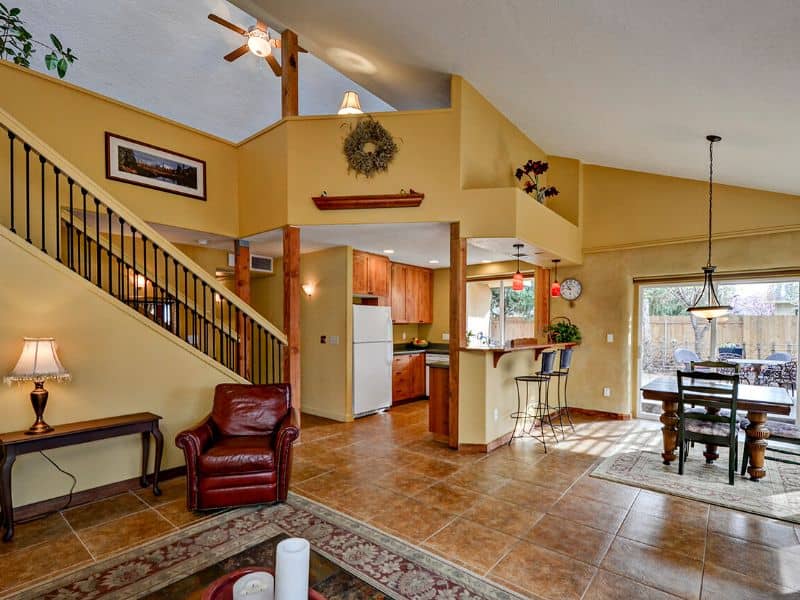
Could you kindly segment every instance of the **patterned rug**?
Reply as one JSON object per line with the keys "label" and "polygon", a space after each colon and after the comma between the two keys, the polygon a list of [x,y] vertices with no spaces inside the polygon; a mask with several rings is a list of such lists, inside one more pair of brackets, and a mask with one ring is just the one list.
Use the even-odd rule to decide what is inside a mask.
{"label": "patterned rug", "polygon": [[[737,473],[734,486],[728,485],[728,452],[726,448],[719,448],[719,458],[713,465],[707,465],[703,456],[703,446],[697,445],[690,450],[689,458],[686,462],[683,476],[679,475],[677,460],[668,466],[662,464],[660,431],[644,443],[622,443],[618,452],[605,460],[592,472],[591,476],[647,489],[657,491],[782,520],[800,523],[800,466],[766,460],[767,475],[756,483]],[[742,457],[743,444],[739,445],[739,457]]]}
{"label": "patterned rug", "polygon": [[510,591],[360,522],[291,493],[289,501],[283,505],[239,509],[226,512],[132,550],[39,585],[14,592],[11,597],[21,600],[44,599],[57,600],[142,598],[279,535],[303,537],[309,540],[314,551],[390,598],[461,599],[486,599],[519,598]]}

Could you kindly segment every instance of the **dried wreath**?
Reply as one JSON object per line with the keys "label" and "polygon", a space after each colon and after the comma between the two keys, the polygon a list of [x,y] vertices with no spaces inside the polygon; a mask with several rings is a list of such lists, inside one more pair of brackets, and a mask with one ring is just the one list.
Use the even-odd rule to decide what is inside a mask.
{"label": "dried wreath", "polygon": [[398,151],[398,147],[390,133],[377,121],[370,117],[361,120],[345,138],[343,148],[348,164],[348,171],[354,171],[367,177],[371,177],[380,172],[387,170],[390,163]]}

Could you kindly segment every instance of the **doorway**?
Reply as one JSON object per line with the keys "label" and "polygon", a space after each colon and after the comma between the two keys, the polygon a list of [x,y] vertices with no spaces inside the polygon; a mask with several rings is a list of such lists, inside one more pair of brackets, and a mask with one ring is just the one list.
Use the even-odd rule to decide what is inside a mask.
{"label": "doorway", "polygon": [[697,318],[686,311],[700,292],[701,285],[695,282],[673,282],[662,284],[638,285],[639,303],[638,319],[639,329],[637,400],[637,416],[644,418],[658,418],[661,413],[661,402],[642,399],[639,388],[659,376],[673,376],[678,369],[688,369],[692,360],[724,360],[739,363],[742,383],[784,387],[796,402],[789,419],[797,419],[797,369],[800,326],[798,315],[800,308],[800,278],[781,278],[766,280],[719,280],[716,287],[721,301],[734,307],[728,315],[710,322]]}

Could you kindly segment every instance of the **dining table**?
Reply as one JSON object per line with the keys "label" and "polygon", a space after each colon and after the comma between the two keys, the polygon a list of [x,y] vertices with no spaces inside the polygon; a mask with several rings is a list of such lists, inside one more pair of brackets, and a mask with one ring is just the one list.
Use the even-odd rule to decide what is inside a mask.
{"label": "dining table", "polygon": [[[747,411],[748,424],[745,430],[746,442],[749,453],[749,465],[747,470],[751,480],[757,481],[765,476],[764,459],[770,434],[766,424],[768,414],[789,415],[794,403],[787,390],[781,387],[761,386],[741,383],[738,387],[737,409]],[[660,419],[662,424],[663,450],[662,456],[664,465],[668,465],[677,459],[676,453],[679,421],[678,412],[679,394],[677,376],[659,376],[641,387],[642,397],[649,400],[659,401],[663,404]],[[708,444],[704,453],[707,462],[711,463],[718,458],[717,446]],[[692,398],[692,404],[703,405],[702,399]],[[704,381],[703,385],[707,387],[715,384]]]}

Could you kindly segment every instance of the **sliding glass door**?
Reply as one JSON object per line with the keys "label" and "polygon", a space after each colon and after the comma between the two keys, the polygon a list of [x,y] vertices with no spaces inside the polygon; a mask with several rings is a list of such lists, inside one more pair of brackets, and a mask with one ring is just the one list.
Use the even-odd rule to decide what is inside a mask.
{"label": "sliding glass door", "polygon": [[[800,332],[798,320],[800,289],[800,278],[750,281],[719,281],[718,286],[719,300],[734,307],[728,316],[709,322],[695,317],[686,312],[701,288],[695,283],[675,283],[660,285],[640,285],[639,290],[639,316],[638,388],[658,376],[673,375],[678,368],[687,368],[692,360],[722,359],[739,363],[743,381],[755,385],[783,386],[797,400],[797,367]],[[638,416],[657,418],[661,411],[660,403],[645,400],[638,394]],[[790,418],[795,419],[796,409]]]}

